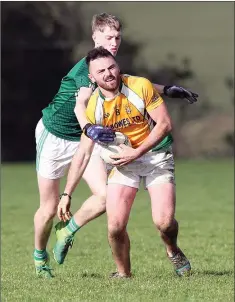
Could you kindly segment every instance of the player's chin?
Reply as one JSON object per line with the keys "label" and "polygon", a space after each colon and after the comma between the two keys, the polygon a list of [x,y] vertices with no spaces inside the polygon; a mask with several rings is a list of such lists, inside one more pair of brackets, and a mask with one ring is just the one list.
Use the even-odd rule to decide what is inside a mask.
{"label": "player's chin", "polygon": [[110,53],[115,57],[117,54],[118,50],[109,50]]}
{"label": "player's chin", "polygon": [[106,84],[109,89],[117,89],[118,85],[117,81],[116,80],[112,80],[114,81],[108,82]]}

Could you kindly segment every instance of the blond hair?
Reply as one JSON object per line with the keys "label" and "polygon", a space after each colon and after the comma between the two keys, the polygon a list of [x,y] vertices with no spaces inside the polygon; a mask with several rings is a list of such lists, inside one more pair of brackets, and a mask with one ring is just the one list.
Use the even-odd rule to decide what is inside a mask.
{"label": "blond hair", "polygon": [[116,29],[117,31],[121,31],[122,27],[121,21],[115,16],[110,14],[104,13],[100,13],[102,14],[97,14],[93,16],[91,24],[92,28],[92,33],[93,33],[98,30],[102,32],[106,26],[110,27],[112,29]]}

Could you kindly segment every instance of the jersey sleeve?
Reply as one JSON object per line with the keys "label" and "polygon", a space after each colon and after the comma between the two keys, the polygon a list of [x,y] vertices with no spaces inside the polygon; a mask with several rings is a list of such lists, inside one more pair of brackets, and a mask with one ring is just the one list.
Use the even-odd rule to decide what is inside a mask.
{"label": "jersey sleeve", "polygon": [[143,97],[145,102],[146,108],[147,111],[150,112],[155,109],[161,104],[163,103],[163,99],[162,98],[156,89],[153,85],[149,80],[145,79],[145,81],[143,87]]}

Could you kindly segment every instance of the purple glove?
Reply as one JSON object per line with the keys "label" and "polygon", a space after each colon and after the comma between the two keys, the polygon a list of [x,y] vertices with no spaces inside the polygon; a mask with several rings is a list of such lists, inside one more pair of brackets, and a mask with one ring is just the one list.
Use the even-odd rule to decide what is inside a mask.
{"label": "purple glove", "polygon": [[169,97],[174,98],[182,98],[180,99],[186,98],[190,104],[197,102],[197,99],[199,95],[195,93],[185,89],[185,88],[179,86],[175,86],[176,85],[172,86],[165,86],[164,89],[164,94]]}
{"label": "purple glove", "polygon": [[110,128],[88,123],[88,124],[85,125],[83,129],[84,134],[91,139],[96,142],[106,143],[113,142],[116,135],[115,134],[114,130]]}

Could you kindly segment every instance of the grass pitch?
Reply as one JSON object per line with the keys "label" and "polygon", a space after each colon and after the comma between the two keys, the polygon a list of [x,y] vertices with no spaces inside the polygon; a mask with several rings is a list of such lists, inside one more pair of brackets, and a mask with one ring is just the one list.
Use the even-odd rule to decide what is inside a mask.
{"label": "grass pitch", "polygon": [[[107,240],[105,215],[97,219],[86,226],[77,233],[74,244],[64,265],[58,267],[52,259],[52,264],[56,278],[50,281],[35,278],[32,259],[33,247],[33,216],[38,204],[38,196],[34,165],[28,164],[2,165],[2,249],[1,253],[2,275],[2,301],[142,301],[234,301],[234,235],[233,212],[234,196],[233,187],[234,179],[233,160],[225,161],[183,161],[177,161],[176,166],[177,196],[177,218],[180,224],[179,244],[191,261],[194,274],[189,278],[180,278],[175,275],[169,262],[166,258],[164,248],[152,223],[148,193],[140,189],[133,207],[128,229],[131,240],[131,247],[132,267],[134,276],[133,280],[108,280],[108,274],[115,270]],[[79,207],[84,199],[90,194],[85,184],[81,182],[73,198],[73,210]],[[50,255],[55,239],[54,230],[48,248]]]}

